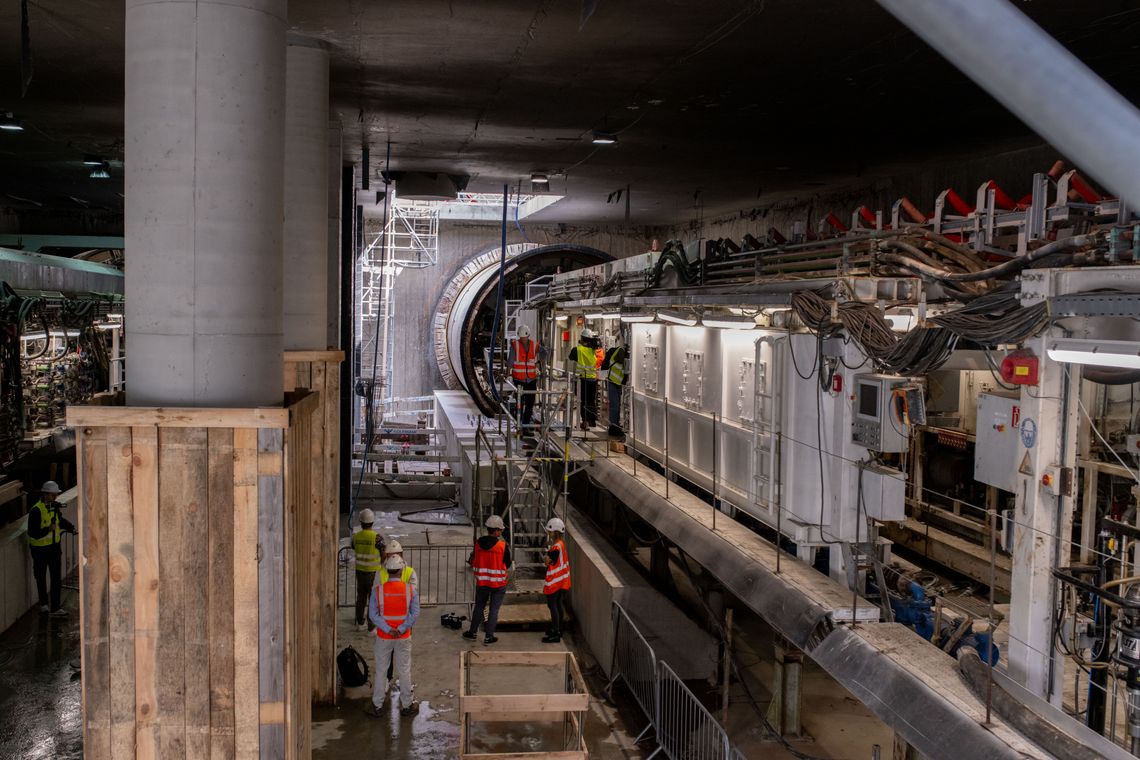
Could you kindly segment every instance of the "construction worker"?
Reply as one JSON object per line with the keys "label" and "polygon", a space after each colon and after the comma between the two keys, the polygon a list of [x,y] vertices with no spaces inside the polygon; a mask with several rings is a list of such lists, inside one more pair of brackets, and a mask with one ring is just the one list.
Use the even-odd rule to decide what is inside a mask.
{"label": "construction worker", "polygon": [[524,324],[518,327],[517,333],[518,337],[510,342],[509,357],[512,380],[517,390],[516,411],[520,427],[527,428],[532,424],[533,411],[540,363],[545,360],[544,351],[539,343],[531,339],[531,328]]}
{"label": "construction worker", "polygon": [[[57,482],[49,480],[44,483],[41,489],[42,498],[34,504],[28,515],[27,538],[31,552],[40,612],[62,617],[67,614],[61,605],[62,563],[61,532],[76,533],[75,527],[61,514],[57,498],[61,490]],[[50,600],[46,577],[51,574]]]}
{"label": "construction worker", "polygon": [[355,620],[358,630],[372,629],[371,622],[365,619],[368,603],[376,572],[381,569],[383,540],[379,534],[372,530],[375,518],[374,512],[370,509],[364,509],[359,513],[360,529],[352,535],[351,543],[355,557],[356,596],[355,609]]}
{"label": "construction worker", "polygon": [[571,585],[569,560],[564,541],[565,523],[556,517],[549,520],[545,526],[549,544],[543,558],[546,565],[546,575],[543,589],[551,618],[551,627],[542,639],[542,643],[557,643],[561,641],[561,632],[563,612]]}
{"label": "construction worker", "polygon": [[380,717],[387,701],[389,681],[388,664],[393,659],[400,693],[401,716],[411,715],[415,710],[411,672],[411,634],[420,613],[420,599],[417,586],[412,583],[414,572],[399,553],[392,553],[385,559],[369,602],[369,616],[375,627],[376,639],[374,643],[375,669],[373,698],[368,714]]}
{"label": "construction worker", "polygon": [[607,382],[607,396],[609,408],[609,424],[608,433],[610,437],[621,439],[624,435],[620,419],[623,388],[627,384],[629,375],[628,368],[628,347],[621,340],[620,335],[616,344],[607,351],[603,361],[601,369],[606,372]]}
{"label": "construction worker", "polygon": [[579,342],[571,356],[580,379],[580,427],[584,431],[597,424],[597,381],[597,359],[594,346],[596,342],[596,334],[589,328],[583,328],[579,338]]}
{"label": "construction worker", "polygon": [[464,638],[473,640],[477,638],[478,629],[488,603],[490,607],[484,630],[484,645],[497,643],[495,633],[499,611],[505,596],[509,569],[512,563],[509,547],[501,537],[505,527],[503,519],[497,515],[492,515],[484,522],[488,533],[476,541],[468,562],[474,571],[477,584],[473,614],[469,629],[462,634]]}

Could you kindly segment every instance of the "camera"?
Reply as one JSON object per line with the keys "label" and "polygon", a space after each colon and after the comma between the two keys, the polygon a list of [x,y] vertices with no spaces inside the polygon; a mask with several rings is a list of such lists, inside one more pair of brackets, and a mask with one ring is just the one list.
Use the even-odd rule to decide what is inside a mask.
{"label": "camera", "polygon": [[442,626],[455,630],[460,630],[463,626],[463,622],[467,619],[466,616],[457,616],[453,613],[445,613],[441,615],[440,622]]}

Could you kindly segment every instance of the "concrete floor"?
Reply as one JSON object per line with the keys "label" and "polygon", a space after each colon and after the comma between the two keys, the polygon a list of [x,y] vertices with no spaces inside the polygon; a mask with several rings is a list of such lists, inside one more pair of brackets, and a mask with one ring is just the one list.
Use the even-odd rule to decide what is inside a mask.
{"label": "concrete floor", "polygon": [[[458,757],[459,735],[458,692],[459,686],[459,652],[468,649],[482,649],[484,644],[463,639],[459,632],[440,626],[439,616],[447,611],[469,616],[466,606],[425,606],[412,638],[413,681],[420,712],[413,716],[401,718],[394,698],[382,719],[364,714],[372,693],[369,688],[349,690],[335,706],[316,706],[313,715],[313,756],[315,760],[338,760],[349,753],[415,760]],[[585,739],[592,759],[642,758],[647,755],[632,742],[630,728],[636,733],[642,726],[627,727],[616,710],[598,696],[603,685],[592,656],[578,647],[571,632],[566,635],[561,646],[540,643],[545,626],[532,626],[532,630],[499,630],[496,651],[531,651],[570,650],[576,653],[591,689],[590,707],[585,724]],[[430,503],[380,502],[365,505],[376,510],[379,531],[407,545],[470,544],[472,534],[471,526],[427,526],[400,521],[398,510],[405,512],[432,507]],[[486,752],[553,750],[562,733],[537,724],[487,724],[474,726],[472,750]],[[495,669],[474,686],[489,693],[539,693],[550,676],[529,668]],[[355,630],[352,609],[344,606],[338,610],[338,648],[350,644],[369,660],[371,670],[375,670],[372,653],[373,633]]]}
{"label": "concrete floor", "polygon": [[81,694],[79,672],[78,592],[64,588],[62,605],[71,612],[67,618],[55,618],[40,614],[37,608],[27,614],[0,636],[0,758],[16,760],[77,760],[82,757]]}

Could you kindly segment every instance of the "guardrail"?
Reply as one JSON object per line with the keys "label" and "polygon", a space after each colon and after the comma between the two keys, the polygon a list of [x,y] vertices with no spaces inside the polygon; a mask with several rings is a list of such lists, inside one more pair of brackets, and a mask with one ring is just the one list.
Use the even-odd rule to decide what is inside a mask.
{"label": "guardrail", "polygon": [[731,743],[724,728],[676,674],[666,662],[658,659],[655,652],[619,603],[614,602],[612,609],[614,629],[614,645],[611,662],[611,679],[606,689],[607,695],[618,680],[623,681],[650,722],[635,741],[639,741],[651,731],[656,733],[658,748],[649,756],[650,760],[662,753],[672,760],[744,760],[744,754]]}
{"label": "guardrail", "polygon": [[[473,575],[468,571],[467,558],[472,548],[466,545],[425,545],[415,546],[403,545],[403,555],[407,564],[416,569],[421,607],[449,605],[471,605],[474,601],[475,584]],[[342,547],[338,553],[338,607],[353,607],[355,603],[356,582],[354,553],[351,547]]]}

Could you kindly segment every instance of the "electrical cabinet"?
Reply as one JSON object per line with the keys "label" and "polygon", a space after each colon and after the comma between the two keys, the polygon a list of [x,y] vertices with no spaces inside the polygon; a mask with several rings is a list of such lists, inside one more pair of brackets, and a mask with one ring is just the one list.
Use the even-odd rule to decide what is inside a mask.
{"label": "electrical cabinet", "polygon": [[905,519],[905,475],[897,470],[876,465],[864,466],[861,476],[861,503],[860,507],[864,515],[879,521],[901,521]]}
{"label": "electrical cabinet", "polygon": [[873,451],[895,453],[908,451],[909,445],[910,421],[923,422],[925,417],[924,410],[909,408],[912,403],[921,407],[921,393],[905,392],[911,390],[905,378],[890,375],[870,374],[855,375],[851,390],[853,407],[852,412],[851,435],[854,442]]}
{"label": "electrical cabinet", "polygon": [[1025,452],[1020,433],[1021,418],[1019,398],[982,392],[978,397],[977,405],[974,480],[1011,492],[1015,491],[1020,460]]}

